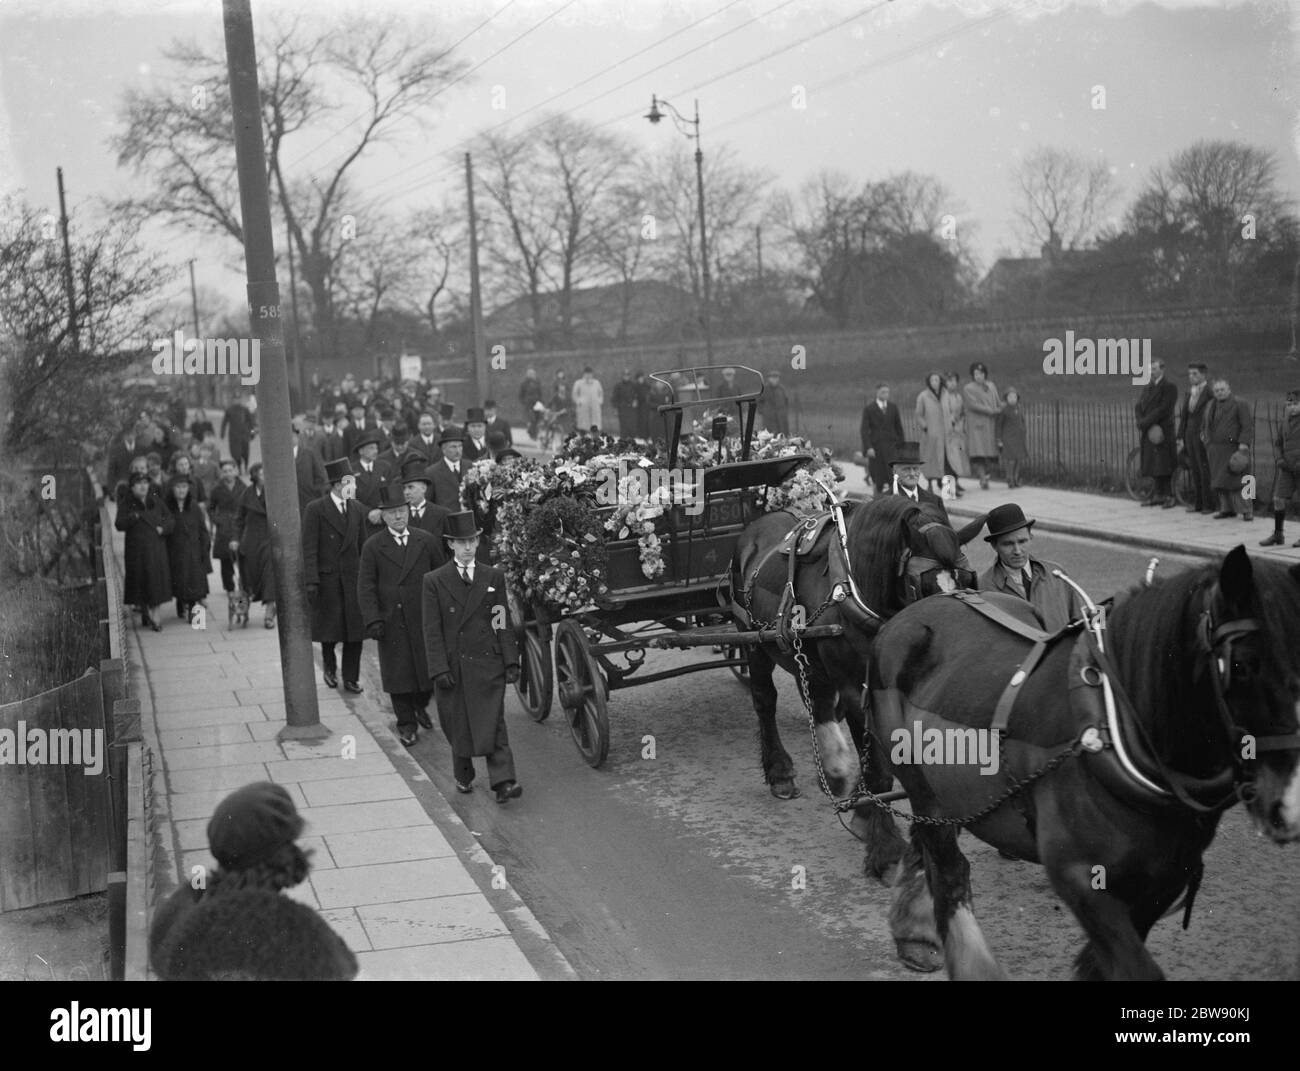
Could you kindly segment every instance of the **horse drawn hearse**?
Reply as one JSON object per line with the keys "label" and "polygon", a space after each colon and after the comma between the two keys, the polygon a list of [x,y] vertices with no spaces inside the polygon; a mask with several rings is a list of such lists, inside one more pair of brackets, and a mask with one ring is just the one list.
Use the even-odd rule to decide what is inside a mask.
{"label": "horse drawn hearse", "polygon": [[[1181,908],[1187,925],[1207,847],[1225,810],[1241,800],[1261,832],[1280,844],[1300,840],[1300,652],[1290,638],[1300,627],[1300,567],[1250,560],[1241,546],[1216,563],[1152,581],[1096,606],[1077,585],[1079,618],[1057,632],[1046,632],[1025,600],[972,590],[977,586],[944,510],[894,495],[863,503],[835,501],[833,477],[810,444],[755,439],[753,424],[763,385],[755,369],[742,369],[757,389],[706,401],[676,396],[660,407],[666,451],[593,485],[615,454],[551,463],[572,494],[532,495],[527,471],[513,475],[517,494],[495,545],[514,589],[511,609],[522,652],[518,695],[532,718],[545,719],[557,694],[583,759],[598,767],[609,752],[608,693],[701,670],[728,668],[748,684],[759,723],[763,773],[774,797],[798,796],[793,764],[776,731],[775,665],[793,675],[808,717],[819,784],[865,846],[865,870],[895,888],[889,922],[901,961],[919,971],[946,967],[951,977],[1001,976],[971,911],[970,870],[956,842],[962,828],[1011,857],[1040,863],[1089,938],[1075,965],[1082,978],[1162,978],[1144,940],[1156,921]],[[893,753],[891,742],[922,727],[949,735],[992,733],[998,761],[991,768]],[[650,469],[699,472],[697,494],[688,503],[663,486],[647,492]],[[651,648],[710,648],[718,656],[647,673],[646,654]],[[707,437],[683,432],[685,416],[698,408],[735,405],[737,436],[727,411],[715,413]],[[909,842],[899,837],[894,817],[910,824]]]}

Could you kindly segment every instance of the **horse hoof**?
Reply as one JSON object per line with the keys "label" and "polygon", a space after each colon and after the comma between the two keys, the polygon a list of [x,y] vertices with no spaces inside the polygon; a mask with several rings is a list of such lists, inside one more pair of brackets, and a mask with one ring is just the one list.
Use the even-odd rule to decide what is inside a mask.
{"label": "horse hoof", "polygon": [[772,795],[779,799],[786,800],[794,799],[800,797],[801,793],[793,779],[783,779],[772,782],[770,787]]}
{"label": "horse hoof", "polygon": [[898,956],[905,967],[918,972],[932,973],[943,968],[943,958],[941,949],[934,945],[926,942],[913,940],[898,940],[896,944]]}

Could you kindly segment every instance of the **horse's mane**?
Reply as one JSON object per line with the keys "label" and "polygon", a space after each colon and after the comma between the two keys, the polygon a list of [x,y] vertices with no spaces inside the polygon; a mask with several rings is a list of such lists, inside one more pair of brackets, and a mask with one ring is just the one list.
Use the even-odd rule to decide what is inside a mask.
{"label": "horse's mane", "polygon": [[898,561],[906,539],[904,526],[910,515],[921,512],[921,507],[904,496],[881,496],[866,504],[856,506],[850,514],[846,531],[850,564],[854,581],[867,604],[878,613],[887,614],[893,610]]}
{"label": "horse's mane", "polygon": [[[1192,711],[1202,706],[1209,686],[1206,677],[1192,669],[1197,652],[1196,628],[1206,592],[1219,579],[1220,565],[1214,562],[1155,581],[1150,587],[1135,587],[1119,597],[1107,618],[1107,648],[1124,682],[1124,686],[1158,753],[1167,756],[1186,747],[1195,725],[1188,722]],[[1300,634],[1300,584],[1278,563],[1251,559],[1255,596],[1249,613],[1261,619],[1265,642],[1271,644],[1273,665],[1295,670],[1300,661],[1288,638]]]}

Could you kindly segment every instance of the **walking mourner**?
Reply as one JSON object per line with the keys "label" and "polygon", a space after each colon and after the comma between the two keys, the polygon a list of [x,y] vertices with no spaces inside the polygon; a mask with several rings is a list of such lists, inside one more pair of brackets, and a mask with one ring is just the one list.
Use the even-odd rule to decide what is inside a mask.
{"label": "walking mourner", "polygon": [[161,632],[158,608],[173,597],[166,538],[174,526],[174,518],[152,486],[147,473],[135,472],[130,476],[127,494],[120,497],[114,527],[125,534],[125,569],[123,603],[137,608],[142,616],[142,625]]}
{"label": "walking mourner", "polygon": [[1053,570],[1061,568],[1054,563],[1033,558],[1029,551],[1035,521],[1027,518],[1018,504],[1011,503],[995,507],[987,516],[988,533],[984,540],[992,545],[997,555],[997,561],[979,579],[980,591],[995,591],[1020,597],[1031,603],[1043,622],[1046,631],[1055,632],[1081,616],[1075,592],[1061,579],[1053,575]]}
{"label": "walking mourner", "polygon": [[385,529],[365,543],[361,553],[358,584],[358,599],[367,637],[377,642],[382,685],[392,703],[402,744],[410,748],[418,738],[418,726],[433,729],[427,710],[432,690],[424,647],[422,583],[424,576],[444,561],[443,550],[433,536],[408,524],[409,507],[396,483],[384,487],[380,502]]}
{"label": "walking mourner", "polygon": [[535,440],[537,436],[537,426],[539,418],[539,411],[534,407],[543,400],[543,389],[535,369],[530,367],[526,370],[525,377],[519,388],[519,399],[521,410],[526,416],[528,422],[527,427],[529,437]]}
{"label": "walking mourner", "polygon": [[[1284,525],[1287,507],[1290,500],[1300,488],[1300,390],[1287,391],[1285,399],[1285,413],[1274,440],[1276,471],[1272,493],[1272,505],[1275,528],[1271,536],[1261,541],[1261,546],[1284,545]],[[1300,540],[1296,540],[1292,547],[1300,547]]]}
{"label": "walking mourner", "polygon": [[1180,405],[1176,446],[1180,452],[1185,452],[1192,482],[1193,502],[1186,508],[1187,512],[1215,512],[1215,496],[1211,489],[1208,456],[1202,436],[1203,420],[1211,399],[1211,392],[1207,379],[1207,366],[1201,362],[1188,365],[1189,390]]}
{"label": "walking mourner", "polygon": [[440,565],[446,560],[447,554],[443,540],[445,519],[450,515],[450,511],[427,500],[429,481],[425,466],[419,458],[409,461],[401,476],[404,499],[410,508],[409,527],[422,529],[435,538],[435,565]]}
{"label": "walking mourner", "polygon": [[433,501],[451,512],[458,512],[462,509],[461,494],[461,485],[464,475],[469,469],[469,463],[462,458],[463,436],[459,429],[449,427],[440,438],[441,458],[426,469]]}
{"label": "walking mourner", "polygon": [[209,518],[213,527],[212,542],[215,556],[220,563],[223,590],[228,594],[235,592],[235,578],[238,553],[230,547],[238,542],[239,509],[246,486],[239,477],[236,462],[226,459],[221,462],[219,478],[211,493],[209,505]]}
{"label": "walking mourner", "polygon": [[1020,475],[1021,465],[1028,458],[1026,425],[1020,406],[1019,391],[1011,387],[1006,393],[1003,406],[995,417],[995,429],[996,445],[999,451],[1009,488],[1022,486]]}
{"label": "walking mourner", "polygon": [[1172,476],[1176,467],[1176,450],[1174,440],[1174,419],[1178,396],[1177,388],[1164,379],[1164,363],[1158,359],[1151,363],[1152,376],[1135,406],[1137,428],[1141,436],[1141,476],[1154,479],[1153,492],[1141,505],[1151,507],[1172,508],[1177,504],[1172,492]]}
{"label": "walking mourner", "polygon": [[243,392],[236,394],[234,401],[224,412],[219,435],[227,437],[230,455],[236,462],[241,472],[248,467],[250,444],[254,427],[254,417],[243,401]]}
{"label": "walking mourner", "polygon": [[302,544],[304,581],[311,609],[311,639],[321,646],[324,682],[333,689],[339,684],[335,645],[343,643],[342,672],[344,690],[360,694],[360,660],[365,633],[358,597],[358,578],[362,546],[366,538],[366,511],[355,499],[356,481],[346,458],[328,464],[329,494],[310,503],[302,522]]}
{"label": "walking mourner", "polygon": [[230,550],[238,555],[239,571],[244,590],[250,601],[261,601],[264,606],[264,627],[268,629],[275,627],[276,615],[276,592],[262,464],[258,463],[249,468],[251,482],[241,497],[236,526],[237,535],[230,545]]}
{"label": "walking mourner", "polygon": [[309,503],[323,494],[327,487],[323,462],[321,456],[304,442],[296,423],[293,428],[293,453],[300,519]]}
{"label": "walking mourner", "polygon": [[1251,474],[1251,446],[1253,439],[1253,417],[1248,403],[1233,397],[1229,382],[1224,378],[1216,378],[1212,385],[1214,396],[1205,415],[1202,432],[1208,455],[1212,490],[1217,494],[1219,509],[1213,519],[1231,519],[1240,511],[1244,521],[1253,521],[1253,501],[1241,495],[1244,479]]}
{"label": "walking mourner", "polygon": [[194,494],[194,482],[189,475],[177,474],[172,480],[164,502],[174,518],[174,525],[167,538],[170,573],[178,618],[193,620],[195,608],[204,603],[209,590],[208,575],[212,572],[211,540],[207,521]]}
{"label": "walking mourner", "polygon": [[424,640],[429,673],[435,685],[440,725],[452,748],[456,788],[463,793],[471,792],[475,775],[473,756],[486,756],[489,782],[499,804],[521,795],[509,744],[504,714],[505,688],[519,678],[519,655],[507,605],[505,575],[500,569],[475,560],[480,533],[470,512],[460,512],[448,518],[446,536],[455,558],[423,577]]}
{"label": "walking mourner", "polygon": [[[758,402],[758,415],[761,419],[763,428],[774,434],[789,435],[788,396],[780,382],[780,371],[772,370],[767,373],[763,395]],[[648,423],[643,419],[643,427],[648,428]],[[642,437],[646,436],[647,432],[643,430]],[[647,390],[647,408],[649,402]]]}
{"label": "walking mourner", "polygon": [[861,417],[860,432],[863,453],[875,494],[885,494],[892,477],[891,468],[895,454],[904,439],[901,415],[896,405],[890,401],[890,387],[885,383],[876,383],[874,399],[865,406]]}

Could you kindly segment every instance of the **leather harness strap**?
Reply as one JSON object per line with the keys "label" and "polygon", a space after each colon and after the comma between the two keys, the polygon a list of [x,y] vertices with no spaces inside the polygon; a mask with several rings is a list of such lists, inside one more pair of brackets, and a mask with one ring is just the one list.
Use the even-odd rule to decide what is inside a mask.
{"label": "leather harness strap", "polygon": [[1061,633],[1050,633],[1032,626],[1014,617],[1006,611],[982,598],[978,593],[961,590],[950,593],[949,597],[956,598],[995,623],[1035,643],[1046,641]]}

